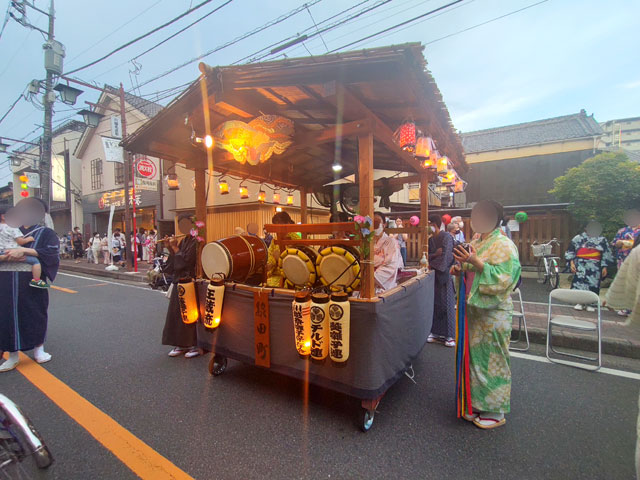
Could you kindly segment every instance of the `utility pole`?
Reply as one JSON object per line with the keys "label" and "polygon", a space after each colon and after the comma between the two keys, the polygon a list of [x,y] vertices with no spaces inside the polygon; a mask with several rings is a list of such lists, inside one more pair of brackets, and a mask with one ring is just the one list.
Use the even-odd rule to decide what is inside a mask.
{"label": "utility pole", "polygon": [[[53,78],[54,72],[47,67],[46,74],[44,100],[44,119],[42,147],[42,155],[40,161],[41,198],[50,206],[50,185],[52,145],[52,128],[53,106],[55,99],[55,94],[53,90]],[[48,29],[47,36],[48,41],[44,48],[52,48],[52,43],[54,39],[54,0],[50,0]]]}
{"label": "utility pole", "polygon": [[[135,260],[136,252],[135,248],[136,244],[136,231],[133,232],[133,239],[128,236],[132,230],[131,227],[132,223],[131,218],[129,187],[129,181],[134,182],[135,180],[131,175],[132,173],[131,158],[128,152],[123,149],[124,173],[124,182],[125,186],[124,191],[125,215],[125,242],[129,249],[127,253],[130,258],[131,264],[133,267]],[[120,103],[122,138],[124,140],[127,134],[126,125],[125,97],[124,87],[122,83],[120,83],[119,97]],[[129,242],[133,242],[130,246]]]}

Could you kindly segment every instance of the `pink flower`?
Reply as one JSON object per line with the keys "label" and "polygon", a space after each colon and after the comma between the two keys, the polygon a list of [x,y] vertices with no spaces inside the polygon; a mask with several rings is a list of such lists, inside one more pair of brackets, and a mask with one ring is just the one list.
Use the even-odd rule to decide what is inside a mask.
{"label": "pink flower", "polygon": [[355,223],[360,224],[364,223],[365,219],[364,217],[360,215],[356,215],[353,220],[354,220]]}
{"label": "pink flower", "polygon": [[196,237],[198,235],[198,231],[197,230],[192,228],[190,231],[190,234],[192,237]]}
{"label": "pink flower", "polygon": [[196,221],[195,224],[197,228],[203,228],[205,225],[206,224],[202,221]]}
{"label": "pink flower", "polygon": [[204,242],[204,238],[200,236],[197,236],[196,238],[198,242]]}

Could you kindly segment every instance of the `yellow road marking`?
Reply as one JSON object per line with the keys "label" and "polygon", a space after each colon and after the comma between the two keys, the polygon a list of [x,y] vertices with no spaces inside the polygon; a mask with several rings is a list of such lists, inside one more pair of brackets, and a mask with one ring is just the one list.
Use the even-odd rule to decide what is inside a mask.
{"label": "yellow road marking", "polygon": [[95,283],[97,284],[82,285],[82,287],[94,287],[108,285],[107,283]]}
{"label": "yellow road marking", "polygon": [[106,448],[110,451],[137,475],[143,479],[163,480],[168,479],[179,480],[194,479],[185,472],[176,466],[126,429],[101,410],[96,407],[64,383],[23,353],[20,353],[20,362],[17,368],[30,382],[40,390]]}
{"label": "yellow road marking", "polygon": [[64,292],[73,294],[78,293],[77,291],[69,289],[63,287],[59,287],[54,285],[50,285],[50,288]]}

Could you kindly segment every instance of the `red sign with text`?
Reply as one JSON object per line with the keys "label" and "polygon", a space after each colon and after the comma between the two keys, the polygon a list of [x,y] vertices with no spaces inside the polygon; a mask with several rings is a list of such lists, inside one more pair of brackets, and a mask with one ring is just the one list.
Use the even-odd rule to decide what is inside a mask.
{"label": "red sign with text", "polygon": [[156,174],[156,167],[154,163],[150,161],[145,159],[138,162],[137,166],[137,170],[139,174],[143,177],[148,178],[154,178]]}

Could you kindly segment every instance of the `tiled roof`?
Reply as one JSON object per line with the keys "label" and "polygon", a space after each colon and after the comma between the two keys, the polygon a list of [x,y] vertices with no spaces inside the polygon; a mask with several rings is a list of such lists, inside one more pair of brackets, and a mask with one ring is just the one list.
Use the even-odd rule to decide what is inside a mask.
{"label": "tiled roof", "polygon": [[579,113],[530,122],[471,132],[461,134],[463,146],[465,153],[474,153],[492,151],[536,145],[602,135],[603,131],[601,127],[592,116],[587,116],[585,110],[581,110]]}
{"label": "tiled roof", "polygon": [[[150,101],[138,96],[125,92],[125,100],[127,103],[141,112],[149,118],[153,117],[163,109],[162,105]],[[112,94],[119,95],[119,88],[118,88],[105,84],[105,90],[110,91]]]}

